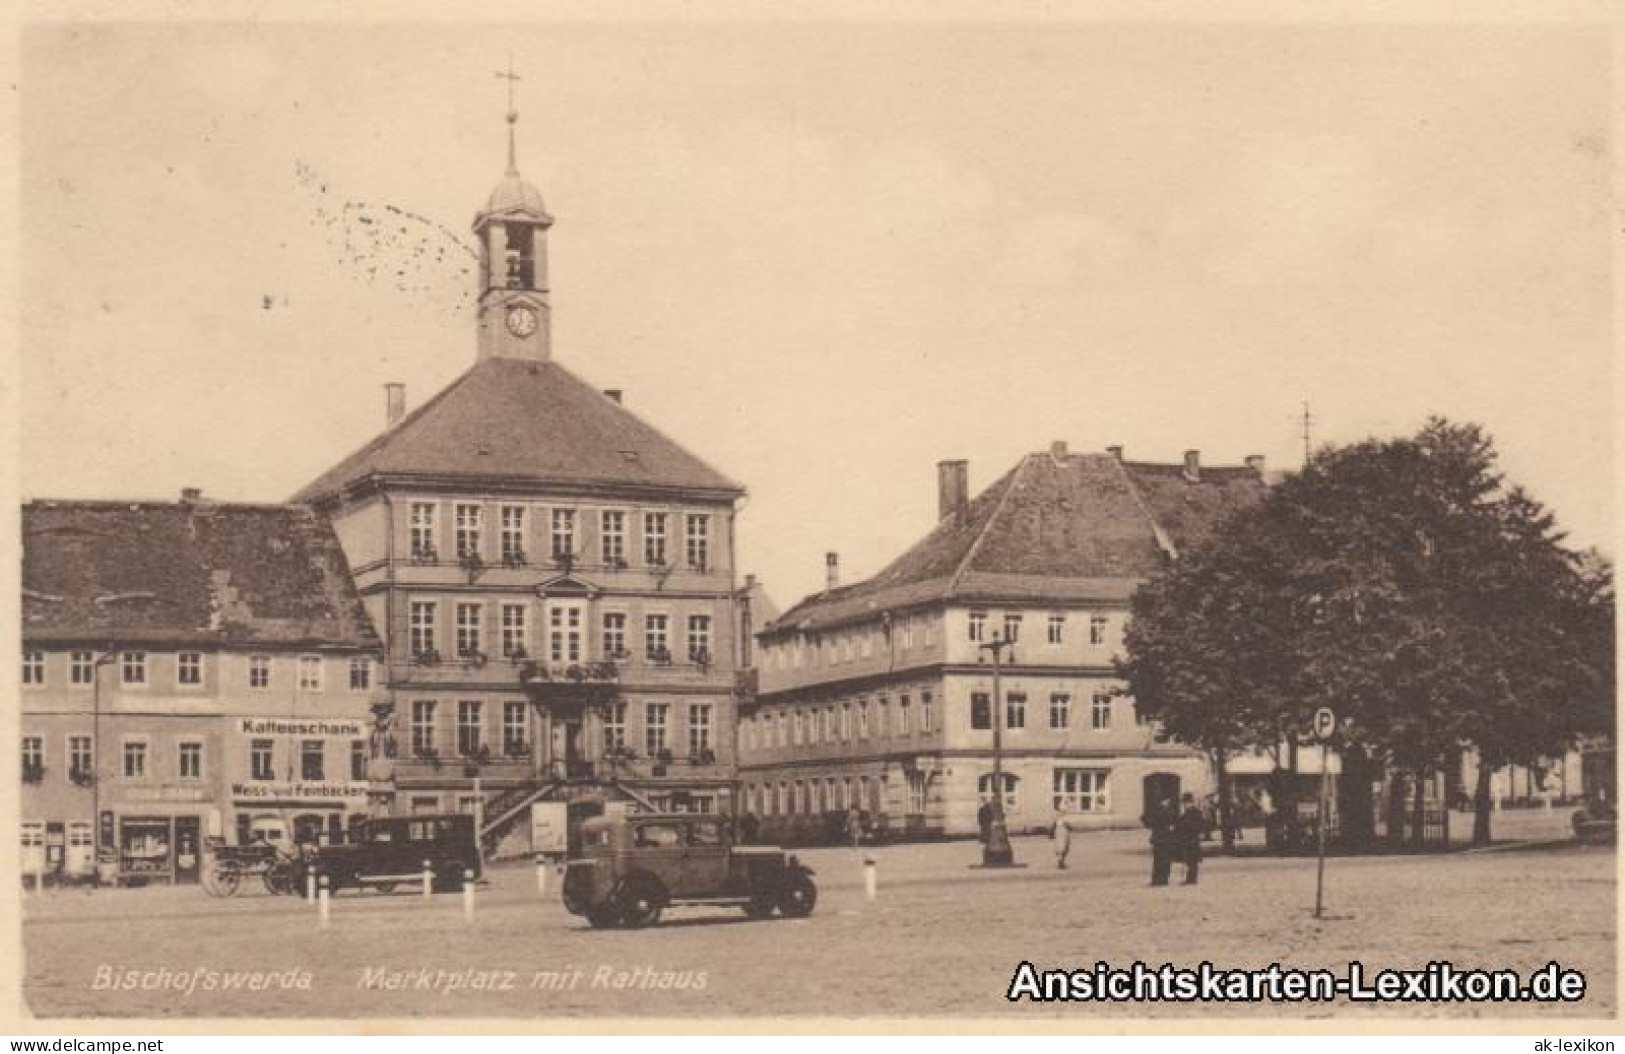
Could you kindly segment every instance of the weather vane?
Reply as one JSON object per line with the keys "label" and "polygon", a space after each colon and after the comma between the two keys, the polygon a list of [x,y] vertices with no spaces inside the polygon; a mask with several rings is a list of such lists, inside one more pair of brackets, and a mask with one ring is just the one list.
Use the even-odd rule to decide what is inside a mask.
{"label": "weather vane", "polygon": [[515,139],[515,127],[518,117],[515,104],[514,83],[522,78],[514,71],[513,57],[510,53],[507,71],[496,71],[495,76],[507,80],[508,108],[506,119],[509,125],[509,147],[508,174],[517,175]]}

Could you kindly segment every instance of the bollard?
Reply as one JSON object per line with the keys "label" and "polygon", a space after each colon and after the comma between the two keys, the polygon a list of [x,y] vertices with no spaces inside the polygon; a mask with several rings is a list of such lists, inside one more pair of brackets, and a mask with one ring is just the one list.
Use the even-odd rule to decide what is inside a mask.
{"label": "bollard", "polygon": [[324,874],[319,877],[319,888],[317,896],[320,930],[328,930],[330,923],[330,877]]}
{"label": "bollard", "polygon": [[432,865],[432,861],[426,860],[423,862],[421,895],[423,899],[427,900],[431,897],[433,876]]}
{"label": "bollard", "polygon": [[866,856],[863,862],[866,899],[873,902],[877,896],[877,872],[876,861],[871,857]]}
{"label": "bollard", "polygon": [[314,869],[309,869],[306,874],[306,899],[313,901],[317,898],[317,890],[318,880],[317,875]]}
{"label": "bollard", "polygon": [[463,875],[463,914],[466,921],[472,922],[475,914],[475,883],[473,869],[465,869]]}
{"label": "bollard", "polygon": [[547,894],[548,876],[547,878],[548,865],[544,857],[538,856],[536,863],[536,878],[538,895],[545,898]]}

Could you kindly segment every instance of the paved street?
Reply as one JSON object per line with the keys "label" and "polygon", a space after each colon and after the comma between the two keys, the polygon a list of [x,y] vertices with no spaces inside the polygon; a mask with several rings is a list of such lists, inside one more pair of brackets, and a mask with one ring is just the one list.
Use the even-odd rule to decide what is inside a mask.
{"label": "paved street", "polygon": [[[802,855],[818,870],[821,900],[810,920],[750,922],[735,910],[678,910],[654,930],[597,932],[562,910],[555,893],[539,900],[530,868],[494,868],[473,924],[464,923],[458,896],[346,894],[334,901],[332,930],[319,934],[313,906],[256,892],[216,901],[194,887],[29,896],[25,906],[26,996],[37,1015],[210,1016],[512,1016],[517,1017],[814,1015],[1109,1016],[1544,1015],[1601,1016],[1615,1012],[1615,868],[1612,850],[1549,846],[1441,856],[1333,859],[1329,864],[1328,920],[1312,920],[1313,859],[1211,859],[1196,888],[1147,889],[1144,836],[1134,831],[1076,838],[1072,870],[1056,872],[1044,841],[1017,839],[1023,870],[971,870],[979,847],[966,842],[880,850],[880,898],[866,903],[857,856],[846,850],[815,850]],[[1438,958],[1463,966],[1534,968],[1554,960],[1587,973],[1589,998],[1581,1005],[1351,1007],[1335,1005],[1007,1005],[1002,998],[1013,968],[1023,958],[1043,967],[1114,963],[1253,965],[1419,966]],[[118,971],[281,971],[261,991],[97,990]],[[1561,816],[1513,817],[1498,833],[1561,834]]]}

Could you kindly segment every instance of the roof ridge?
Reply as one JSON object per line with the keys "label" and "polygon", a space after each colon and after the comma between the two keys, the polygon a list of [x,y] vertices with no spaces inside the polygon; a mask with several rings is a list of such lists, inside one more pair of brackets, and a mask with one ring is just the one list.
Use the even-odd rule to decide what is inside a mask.
{"label": "roof ridge", "polygon": [[1011,475],[1003,493],[999,496],[999,501],[966,551],[965,555],[950,577],[943,595],[950,596],[957,590],[971,563],[991,531],[992,526],[998,519],[1007,505],[1012,494],[1026,473],[1034,455],[1025,454]]}
{"label": "roof ridge", "polygon": [[1123,461],[1114,457],[1112,461],[1116,467],[1136,505],[1145,517],[1154,539],[1159,547],[1172,559],[1178,559],[1178,552],[1171,539],[1160,525]]}

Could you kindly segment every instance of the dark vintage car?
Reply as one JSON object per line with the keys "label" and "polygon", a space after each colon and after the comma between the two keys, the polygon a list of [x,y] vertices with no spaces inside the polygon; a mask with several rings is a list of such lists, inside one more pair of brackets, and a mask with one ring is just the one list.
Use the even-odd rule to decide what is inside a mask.
{"label": "dark vintage car", "polygon": [[420,884],[426,861],[432,873],[432,886],[437,892],[461,889],[465,870],[472,871],[476,880],[481,875],[481,860],[475,844],[474,816],[463,814],[426,814],[368,819],[356,825],[348,843],[311,848],[305,865],[329,879],[329,888],[335,891],[346,887],[371,888],[387,893],[398,883]]}
{"label": "dark vintage car", "polygon": [[595,927],[643,927],[657,923],[664,908],[674,905],[740,906],[752,918],[766,918],[776,910],[787,917],[803,917],[812,913],[818,896],[811,870],[776,847],[734,845],[726,818],[699,814],[636,814],[588,819],[582,826],[582,857],[568,862],[563,887],[564,904],[571,913],[585,917]]}

